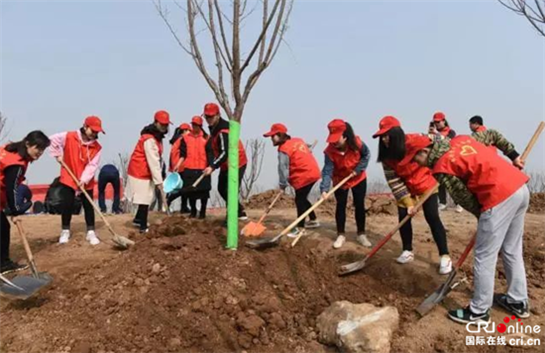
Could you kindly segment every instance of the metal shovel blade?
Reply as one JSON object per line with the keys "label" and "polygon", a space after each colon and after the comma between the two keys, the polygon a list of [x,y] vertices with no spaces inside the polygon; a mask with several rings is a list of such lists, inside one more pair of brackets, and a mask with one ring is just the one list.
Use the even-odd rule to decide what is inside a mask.
{"label": "metal shovel blade", "polygon": [[12,299],[25,300],[34,295],[52,283],[52,278],[49,274],[45,273],[39,273],[38,277],[30,276],[17,276],[10,282],[16,286],[14,287],[5,283],[0,284],[0,295],[5,298]]}
{"label": "metal shovel blade", "polygon": [[426,315],[438,304],[448,295],[452,288],[452,283],[455,277],[456,271],[453,270],[447,280],[433,293],[424,300],[419,306],[416,310],[422,317]]}
{"label": "metal shovel blade", "polygon": [[130,246],[135,244],[135,242],[127,238],[116,234],[112,239],[114,242],[119,248],[126,249]]}
{"label": "metal shovel blade", "polygon": [[280,242],[282,235],[279,235],[272,238],[266,238],[248,241],[244,244],[247,246],[252,249],[261,250],[277,246]]}
{"label": "metal shovel blade", "polygon": [[358,271],[364,268],[366,263],[367,258],[363,258],[365,259],[348,264],[341,266],[339,270],[338,275],[341,276],[347,275]]}

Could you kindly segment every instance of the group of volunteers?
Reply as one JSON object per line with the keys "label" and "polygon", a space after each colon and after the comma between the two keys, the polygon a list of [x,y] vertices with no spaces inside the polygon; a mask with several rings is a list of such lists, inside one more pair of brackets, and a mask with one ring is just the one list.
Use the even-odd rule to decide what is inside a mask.
{"label": "group of volunteers", "polygon": [[[478,219],[474,266],[475,293],[469,306],[449,313],[450,318],[459,322],[488,321],[493,301],[520,318],[529,317],[528,298],[522,251],[524,216],[529,202],[528,177],[520,171],[524,165],[513,145],[497,131],[484,128],[482,117],[474,116],[469,120],[472,136],[458,135],[450,127],[443,112],[433,114],[428,133],[405,133],[398,118],[386,116],[380,120],[378,131],[372,135],[378,140],[378,161],[382,165],[387,182],[397,203],[399,220],[416,213],[415,206],[420,198],[439,184],[439,190],[424,202],[422,208],[440,256],[439,273],[444,275],[452,271],[446,232],[439,211],[445,208],[447,191],[458,206],[474,214]],[[176,198],[181,198],[181,211],[190,213],[190,217],[205,218],[211,187],[211,174],[219,169],[217,190],[227,203],[229,123],[221,117],[219,105],[207,103],[202,114],[179,126],[172,137],[168,170],[172,173],[179,173],[185,185],[196,184],[192,192],[165,194],[163,187],[166,172],[163,158],[164,140],[172,123],[169,112],[162,110],[156,112],[151,123],[142,129],[128,165],[128,177],[125,195],[137,208],[133,223],[143,234],[148,231],[148,215],[151,204],[157,194],[169,206]],[[279,187],[284,190],[290,185],[295,191],[295,203],[298,217],[311,207],[308,197],[317,182],[323,199],[328,197],[331,187],[345,181],[335,192],[337,237],[333,244],[334,249],[342,247],[346,240],[346,214],[349,191],[353,199],[358,242],[367,247],[373,246],[366,233],[365,199],[367,187],[366,171],[371,158],[370,150],[346,120],[334,119],[327,126],[329,133],[321,169],[310,147],[303,139],[290,136],[286,125],[275,123],[265,135],[278,150]],[[42,131],[32,131],[23,140],[0,147],[1,227],[1,272],[12,271],[21,268],[9,258],[10,225],[7,216],[18,222],[25,209],[16,203],[17,187],[22,183],[29,164],[39,158],[46,148],[50,146],[51,155],[61,163],[60,181],[63,186],[62,228],[59,243],[67,243],[71,238],[70,225],[74,201],[81,188],[92,196],[95,182],[94,176],[100,164],[101,146],[98,141],[99,133],[104,133],[101,120],[95,116],[89,116],[79,130],[55,134],[48,138]],[[412,224],[409,220],[401,229],[402,251],[396,262],[406,264],[414,261]],[[494,277],[498,254],[502,255],[508,286],[507,294],[494,296]],[[87,228],[86,238],[93,246],[100,242],[95,232],[95,217],[92,205],[83,197],[83,206]],[[316,214],[312,212],[293,229],[289,236],[296,237],[306,229],[320,227]],[[247,162],[244,146],[239,140],[239,178],[243,177]],[[243,206],[239,203],[239,220],[248,219]],[[498,155],[497,150],[501,151],[512,163]],[[210,133],[203,126],[206,121]]]}

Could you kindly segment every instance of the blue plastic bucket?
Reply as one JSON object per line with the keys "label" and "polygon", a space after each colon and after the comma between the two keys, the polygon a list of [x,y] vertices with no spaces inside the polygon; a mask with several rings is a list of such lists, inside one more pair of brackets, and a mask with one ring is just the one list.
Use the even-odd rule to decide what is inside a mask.
{"label": "blue plastic bucket", "polygon": [[163,185],[165,193],[169,193],[180,190],[183,186],[183,182],[179,174],[180,173],[171,173],[164,181]]}

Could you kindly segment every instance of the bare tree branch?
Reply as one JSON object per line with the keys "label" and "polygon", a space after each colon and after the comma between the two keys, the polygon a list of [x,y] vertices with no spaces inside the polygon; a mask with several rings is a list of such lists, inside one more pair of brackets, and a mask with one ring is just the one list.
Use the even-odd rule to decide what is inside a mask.
{"label": "bare tree branch", "polygon": [[7,125],[7,117],[5,117],[0,111],[0,142],[4,140],[6,137],[8,133],[7,129],[6,131]]}
{"label": "bare tree branch", "polygon": [[229,51],[229,47],[227,43],[227,36],[224,27],[223,23],[223,19],[222,19],[224,16],[221,11],[218,2],[218,0],[214,0],[214,5],[217,13],[219,26],[223,44],[231,67],[232,67],[233,63],[232,58]]}
{"label": "bare tree branch", "polygon": [[545,0],[498,0],[502,5],[520,16],[524,16],[537,31],[543,36],[545,36]]}
{"label": "bare tree branch", "polygon": [[246,142],[245,147],[246,152],[247,151],[249,160],[247,169],[243,177],[242,182],[241,196],[245,201],[252,195],[256,187],[256,183],[259,178],[262,171],[265,149],[265,142],[261,139],[251,139]]}

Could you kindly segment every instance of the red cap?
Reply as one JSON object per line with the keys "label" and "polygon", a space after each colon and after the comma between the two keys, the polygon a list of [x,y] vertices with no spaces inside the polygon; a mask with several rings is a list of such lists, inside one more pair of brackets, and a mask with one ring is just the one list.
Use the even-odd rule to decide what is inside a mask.
{"label": "red cap", "polygon": [[217,104],[213,103],[207,103],[204,107],[204,115],[210,116],[214,116],[218,114],[219,114],[220,110],[219,106]]}
{"label": "red cap", "polygon": [[327,139],[328,144],[329,143],[335,143],[339,141],[343,134],[346,129],[346,124],[343,120],[339,119],[333,119],[328,125],[329,135]]}
{"label": "red cap", "polygon": [[99,117],[95,116],[89,116],[84,120],[84,125],[88,126],[93,131],[97,133],[101,132],[105,134],[104,129],[103,131],[101,120]]}
{"label": "red cap", "polygon": [[201,116],[194,116],[191,121],[192,124],[195,124],[201,126],[203,125],[203,120]]}
{"label": "red cap", "polygon": [[161,111],[157,111],[154,116],[154,120],[164,125],[171,124],[170,117],[168,112],[163,110],[159,110]]}
{"label": "red cap", "polygon": [[444,121],[446,118],[444,113],[440,112],[436,112],[433,116],[433,121],[435,122]]}
{"label": "red cap", "polygon": [[191,126],[190,125],[186,123],[183,123],[179,126],[180,130],[191,130]]}
{"label": "red cap", "polygon": [[390,130],[395,127],[401,127],[400,123],[397,118],[396,118],[392,116],[385,116],[380,120],[379,125],[379,130],[373,135],[373,139],[384,134]]}
{"label": "red cap", "polygon": [[417,135],[407,140],[407,145],[406,158],[408,158],[412,160],[417,153],[421,150],[431,145],[432,143],[431,139],[428,136],[424,135]]}
{"label": "red cap", "polygon": [[266,137],[270,137],[279,133],[287,133],[288,130],[286,126],[280,123],[277,123],[272,125],[270,131],[264,134],[263,136]]}

